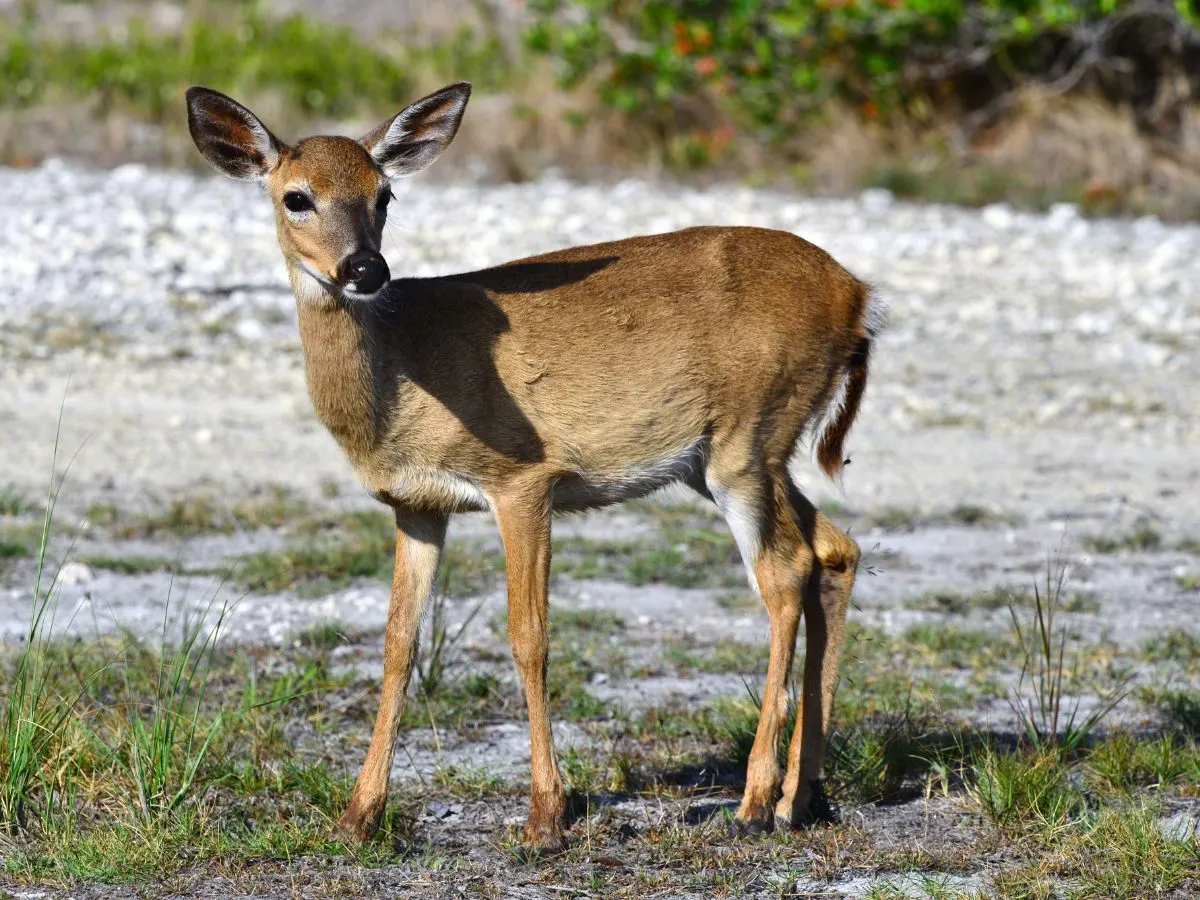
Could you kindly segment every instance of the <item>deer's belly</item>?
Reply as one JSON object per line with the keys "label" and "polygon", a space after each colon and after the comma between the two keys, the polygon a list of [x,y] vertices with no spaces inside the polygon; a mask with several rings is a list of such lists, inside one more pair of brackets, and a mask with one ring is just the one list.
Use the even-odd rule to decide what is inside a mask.
{"label": "deer's belly", "polygon": [[662,487],[680,481],[686,481],[701,474],[707,457],[707,439],[702,439],[656,460],[629,465],[619,470],[593,471],[579,471],[560,476],[554,486],[552,500],[554,509],[568,511],[599,507],[642,497]]}

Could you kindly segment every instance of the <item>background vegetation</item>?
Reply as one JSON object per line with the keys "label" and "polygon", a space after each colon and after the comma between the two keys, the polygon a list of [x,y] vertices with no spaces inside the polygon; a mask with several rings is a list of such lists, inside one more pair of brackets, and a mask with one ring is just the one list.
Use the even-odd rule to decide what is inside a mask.
{"label": "background vegetation", "polygon": [[[127,158],[176,163],[188,160],[179,101],[186,84],[203,82],[246,98],[283,130],[367,122],[441,81],[466,78],[495,103],[477,105],[463,143],[498,177],[527,177],[548,163],[586,170],[601,163],[779,179],[818,191],[846,191],[874,183],[901,194],[972,203],[1011,199],[1036,206],[1067,198],[1098,212],[1147,210],[1188,217],[1197,209],[1193,98],[1200,78],[1200,36],[1191,4],[1166,0],[703,0],[531,0],[524,4],[469,2],[406,5],[396,14],[341,14],[314,0],[279,16],[273,3],[157,2],[68,4],[30,0],[0,23],[0,149],[11,163],[71,152],[105,163]],[[80,124],[89,122],[100,138],[80,139]]]}

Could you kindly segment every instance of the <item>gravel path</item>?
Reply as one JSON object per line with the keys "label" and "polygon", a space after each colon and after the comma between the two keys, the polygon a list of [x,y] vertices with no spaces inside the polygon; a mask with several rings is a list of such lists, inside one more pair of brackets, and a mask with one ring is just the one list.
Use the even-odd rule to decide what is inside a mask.
{"label": "gravel path", "polygon": [[[1200,228],[1145,221],[1086,221],[1065,204],[1044,215],[1018,214],[1001,205],[977,211],[896,203],[877,190],[850,200],[807,200],[788,193],[730,187],[691,189],[632,180],[609,186],[577,185],[548,176],[535,182],[497,187],[400,182],[386,251],[394,271],[421,276],[473,268],[553,248],[705,223],[755,224],[792,230],[814,241],[885,292],[893,308],[865,407],[851,444],[855,459],[844,486],[851,506],[904,505],[928,512],[966,501],[1035,517],[1109,516],[1123,502],[1184,530],[1200,521],[1191,497],[1198,465],[1200,353]],[[5,435],[3,479],[40,488],[50,439],[68,374],[65,447],[91,436],[75,467],[87,492],[109,483],[124,494],[181,489],[207,479],[228,487],[285,479],[301,490],[346,473],[330,442],[316,427],[304,396],[292,308],[267,202],[252,187],[223,180],[132,167],[94,173],[54,163],[32,171],[0,170],[0,257],[7,288],[0,296],[0,427]],[[268,427],[283,440],[246,440]]]}
{"label": "gravel path", "polygon": [[[469,269],[563,246],[707,223],[754,224],[791,230],[821,245],[884,292],[893,306],[863,411],[849,444],[854,460],[841,487],[828,485],[805,459],[795,463],[798,476],[818,501],[838,500],[835,516],[855,522],[873,574],[858,581],[856,619],[897,632],[931,614],[903,601],[930,590],[971,591],[1027,582],[1056,547],[1072,555],[1072,585],[1096,601],[1072,620],[1089,637],[1105,635],[1130,646],[1171,628],[1196,629],[1200,474],[1200,296],[1200,228],[1139,221],[1085,221],[1068,205],[1034,216],[998,206],[976,211],[895,203],[884,191],[838,201],[728,186],[700,190],[640,181],[585,186],[549,177],[517,186],[400,182],[386,251],[394,272],[420,276]],[[305,393],[292,304],[267,202],[254,188],[212,178],[129,167],[102,173],[50,163],[33,171],[0,170],[0,262],[8,288],[0,296],[0,484],[33,496],[43,491],[61,405],[61,469],[78,447],[61,503],[75,515],[95,501],[151,510],[196,491],[235,501],[274,483],[325,504],[358,501],[347,464],[312,415]],[[697,590],[584,581],[557,590],[556,602],[615,610],[650,642],[692,632],[700,638],[763,639],[765,617],[731,613]],[[284,594],[245,597],[230,630],[236,639],[270,644],[332,614],[366,630],[383,625],[387,586],[368,582],[317,600]],[[82,632],[112,624],[144,628],[159,624],[171,579],[162,572],[129,577],[75,565],[62,593]],[[178,547],[115,540],[93,530],[79,545],[90,553],[153,552],[195,564],[281,539],[273,534],[203,537]],[[717,677],[678,684],[661,677],[596,690],[636,706],[678,689],[700,698],[742,690]],[[22,560],[0,581],[0,639],[19,636],[27,619],[31,562]],[[464,749],[486,753],[489,765],[525,771],[520,728]],[[602,537],[631,532],[622,512],[605,512],[565,522],[557,533]],[[1088,535],[1119,540],[1137,527],[1152,527],[1161,544],[1145,553],[1086,551]],[[974,620],[1006,628],[1003,609],[970,613]],[[858,896],[866,886],[848,883],[823,888]],[[504,606],[497,589],[481,622]],[[467,534],[485,534],[487,522],[467,520]],[[205,593],[207,582],[184,582],[182,589]],[[396,777],[413,777],[398,759]]]}
{"label": "gravel path", "polygon": [[[900,512],[926,526],[885,540],[883,548],[903,550],[892,579],[864,579],[860,596],[888,607],[921,589],[1022,579],[1046,552],[1089,535],[1121,536],[1147,522],[1163,536],[1163,554],[1094,559],[1091,585],[1127,607],[1130,591],[1145,599],[1134,612],[1191,620],[1198,598],[1175,582],[1197,559],[1173,548],[1200,535],[1196,490],[1200,468],[1200,295],[1200,228],[1139,221],[1086,221],[1066,204],[1040,216],[996,206],[977,211],[896,203],[886,192],[870,191],[850,200],[813,200],[782,192],[727,186],[697,189],[632,180],[610,185],[581,185],[548,176],[519,186],[399,182],[386,250],[394,273],[426,275],[474,268],[558,247],[705,223],[754,224],[788,229],[815,241],[887,294],[892,310],[862,415],[849,443],[853,458],[843,489],[827,484],[804,459],[796,470],[817,500],[835,499],[858,514]],[[31,171],[0,170],[1,263],[8,286],[0,298],[0,482],[31,493],[43,491],[60,403],[66,395],[62,447],[76,456],[64,502],[70,510],[100,499],[127,508],[156,505],[198,489],[235,499],[272,482],[316,498],[330,482],[355,495],[349,469],[307,405],[292,306],[267,201],[252,187],[215,178],[129,167],[101,173],[53,163]],[[1002,525],[988,530],[935,527],[962,504],[987,508]]]}

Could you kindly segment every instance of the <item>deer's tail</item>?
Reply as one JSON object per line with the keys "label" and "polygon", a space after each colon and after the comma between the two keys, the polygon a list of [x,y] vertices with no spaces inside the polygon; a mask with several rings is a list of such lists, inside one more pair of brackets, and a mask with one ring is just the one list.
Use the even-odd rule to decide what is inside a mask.
{"label": "deer's tail", "polygon": [[873,342],[882,330],[886,315],[886,305],[882,298],[866,284],[860,283],[860,320],[858,324],[859,336],[846,358],[824,417],[824,423],[817,445],[817,461],[822,470],[832,479],[840,474],[845,464],[844,451],[845,440],[856,418],[867,383]]}

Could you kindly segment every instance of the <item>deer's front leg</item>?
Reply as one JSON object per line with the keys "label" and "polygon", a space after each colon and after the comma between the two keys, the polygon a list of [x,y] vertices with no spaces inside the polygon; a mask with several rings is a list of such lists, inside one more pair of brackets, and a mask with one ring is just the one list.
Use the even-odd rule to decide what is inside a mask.
{"label": "deer's front leg", "polygon": [[548,653],[548,585],[551,550],[549,489],[539,488],[521,491],[496,502],[495,512],[505,547],[508,586],[509,618],[508,632],[514,658],[523,680],[530,724],[531,758],[531,808],[524,832],[526,844],[537,849],[556,850],[563,846],[563,819],[565,811],[565,796],[553,746],[546,685]]}
{"label": "deer's front leg", "polygon": [[384,644],[384,670],[380,705],[369,749],[355,787],[349,807],[338,822],[345,834],[361,841],[368,839],[378,827],[386,806],[389,776],[399,720],[403,710],[420,634],[422,612],[433,587],[445,537],[448,517],[397,509],[395,565]]}

